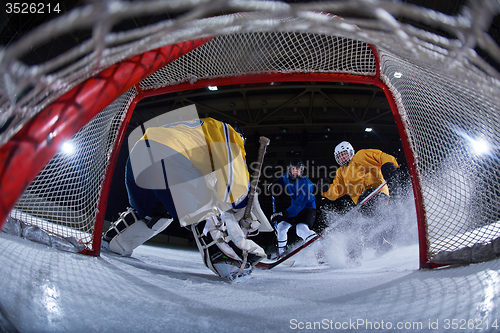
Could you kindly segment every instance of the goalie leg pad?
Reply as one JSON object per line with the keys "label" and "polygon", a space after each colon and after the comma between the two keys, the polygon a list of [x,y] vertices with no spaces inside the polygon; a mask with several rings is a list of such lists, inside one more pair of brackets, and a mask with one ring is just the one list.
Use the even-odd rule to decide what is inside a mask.
{"label": "goalie leg pad", "polygon": [[227,242],[224,232],[226,229],[225,225],[221,224],[218,226],[218,221],[217,217],[213,217],[208,219],[207,220],[203,234],[210,233],[211,238],[216,241],[216,244],[222,252],[231,258],[238,261],[242,261],[241,258]]}
{"label": "goalie leg pad", "polygon": [[130,256],[135,248],[139,246],[154,235],[154,231],[147,227],[146,223],[142,220],[138,220],[133,224],[114,237],[109,243],[109,250],[115,253],[119,254],[123,256]]}
{"label": "goalie leg pad", "polygon": [[257,263],[266,257],[265,251],[258,245],[254,241],[246,239],[245,235],[235,218],[234,215],[229,212],[224,213],[224,218],[227,229],[228,234],[234,244],[240,249],[248,253],[248,261],[253,264]]}
{"label": "goalie leg pad", "polygon": [[[252,266],[248,263],[242,268],[243,263],[239,260],[235,260],[229,257],[222,251],[220,246],[212,246],[215,244],[220,245],[216,242],[214,242],[211,236],[211,232],[206,232],[200,233],[198,228],[199,224],[193,224],[191,227],[196,243],[205,265],[217,275],[230,281],[233,281],[242,277],[251,274]],[[206,226],[207,230],[211,224],[211,221],[207,221]],[[224,243],[224,244],[230,248],[228,244]]]}
{"label": "goalie leg pad", "polygon": [[[252,222],[249,228],[245,228],[251,233],[256,231],[261,232],[270,232],[274,231],[274,230],[269,221],[262,210],[259,202],[257,193],[255,193],[251,210],[251,218]],[[245,213],[245,207],[240,209],[232,211],[237,221],[241,221]]]}
{"label": "goalie leg pad", "polygon": [[[245,240],[243,232],[234,218],[226,219],[223,214],[220,222],[218,218],[208,219],[201,234],[198,228],[199,224],[190,226],[192,231],[198,248],[206,266],[217,275],[225,279],[233,281],[242,277],[250,274],[252,270],[252,264],[262,260],[265,255],[265,251],[252,241],[245,243],[241,241]],[[227,229],[227,223],[229,219],[232,237]],[[240,246],[246,247],[244,250]]]}
{"label": "goalie leg pad", "polygon": [[266,216],[262,210],[260,204],[258,200],[258,196],[256,193],[255,195],[251,211],[252,219],[260,222],[260,224],[258,228],[259,231],[264,232],[271,232],[274,230]]}
{"label": "goalie leg pad", "polygon": [[207,237],[200,233],[198,229],[199,224],[192,224],[191,226],[191,230],[193,234],[196,244],[201,255],[204,263],[206,266],[216,274],[219,275],[217,271],[213,266],[211,260],[210,256],[211,257],[208,244],[210,243],[207,238]]}

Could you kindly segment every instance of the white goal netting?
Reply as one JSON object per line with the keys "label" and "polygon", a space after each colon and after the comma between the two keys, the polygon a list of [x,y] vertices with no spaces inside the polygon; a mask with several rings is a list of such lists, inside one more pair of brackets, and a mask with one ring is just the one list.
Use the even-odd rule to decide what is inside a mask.
{"label": "white goal netting", "polygon": [[[64,238],[73,237],[95,252],[95,239],[100,236],[107,178],[113,166],[113,156],[136,101],[145,93],[149,95],[184,89],[216,79],[227,82],[251,80],[276,80],[278,74],[288,77],[315,74],[323,80],[363,82],[382,86],[392,102],[411,172],[418,216],[422,266],[438,254],[490,243],[500,236],[500,136],[496,127],[500,120],[500,75],[496,67],[500,62],[500,47],[489,33],[492,23],[499,19],[500,5],[495,0],[472,1],[457,14],[452,16],[402,2],[357,0],[298,4],[262,1],[184,1],[130,3],[122,1],[105,1],[80,8],[39,28],[0,53],[0,114],[2,158],[24,147],[18,144],[31,121],[37,120],[53,103],[67,96],[103,70],[128,59],[168,45],[192,45],[191,41],[206,37],[197,47],[192,47],[171,62],[147,74],[100,111],[70,139],[76,148],[76,154],[66,155],[61,149],[46,165],[9,210],[10,219],[38,227]],[[18,60],[31,50],[29,46],[81,25],[93,28],[93,38],[45,63],[29,66]],[[147,26],[123,31],[112,31],[113,26],[133,15],[148,15],[159,11],[172,12],[178,15]],[[8,177],[11,166],[3,159],[2,177]],[[225,15],[214,14],[214,6],[224,9]]]}

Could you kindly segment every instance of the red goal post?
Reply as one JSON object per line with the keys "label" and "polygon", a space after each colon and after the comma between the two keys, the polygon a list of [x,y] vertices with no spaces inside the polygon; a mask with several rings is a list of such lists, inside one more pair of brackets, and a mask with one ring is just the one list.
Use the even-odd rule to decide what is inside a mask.
{"label": "red goal post", "polygon": [[[415,34],[422,39],[418,42],[402,37],[404,30],[395,33],[362,26],[353,33],[349,30],[360,25],[358,19],[343,16],[341,21],[333,16],[316,13],[287,12],[301,17],[283,18],[279,10],[262,25],[252,25],[252,13],[242,21],[240,14],[226,16],[237,32],[230,32],[226,24],[219,33],[206,38],[201,31],[199,38],[168,45],[141,53],[121,62],[114,62],[56,99],[30,118],[0,147],[1,225],[8,219],[44,230],[51,235],[73,240],[82,245],[81,252],[99,255],[100,237],[112,172],[130,118],[137,103],[145,97],[216,85],[297,81],[351,82],[378,86],[385,92],[401,136],[410,171],[418,221],[421,268],[454,262],[431,262],[440,253],[455,253],[479,244],[491,244],[500,236],[499,199],[494,194],[500,183],[498,175],[498,147],[487,158],[478,157],[468,146],[475,133],[488,140],[495,147],[500,146],[498,133],[490,120],[498,120],[498,74],[477,59],[450,58],[442,49],[443,40],[431,47],[424,33]],[[65,140],[77,142],[81,147],[76,157],[68,158],[58,149]],[[477,184],[491,191],[485,198],[475,198]],[[409,44],[399,50],[389,48],[403,41]],[[315,24],[310,28],[289,23],[310,23],[315,18]],[[241,33],[242,23],[249,30]],[[402,5],[398,9],[415,10]],[[385,24],[388,18],[376,18]],[[471,115],[467,111],[472,108],[477,112]],[[475,174],[469,174],[472,164]]]}
{"label": "red goal post", "polygon": [[[3,162],[0,171],[0,181],[2,185],[2,194],[0,202],[1,213],[0,220],[1,226],[26,188],[59,150],[64,141],[72,138],[80,129],[86,125],[101,111],[151,73],[206,42],[209,39],[200,39],[167,46],[141,54],[130,59],[112,66],[100,72],[93,77],[78,85],[49,105],[42,111],[35,116],[5,144],[0,149],[0,158]],[[100,237],[111,179],[119,150],[134,107],[124,114],[122,122],[116,136],[103,180],[101,192],[97,196],[95,220],[92,226],[85,228],[91,231],[90,241],[86,241],[82,238],[78,238],[79,243],[88,244],[83,252],[98,255],[100,251]]]}

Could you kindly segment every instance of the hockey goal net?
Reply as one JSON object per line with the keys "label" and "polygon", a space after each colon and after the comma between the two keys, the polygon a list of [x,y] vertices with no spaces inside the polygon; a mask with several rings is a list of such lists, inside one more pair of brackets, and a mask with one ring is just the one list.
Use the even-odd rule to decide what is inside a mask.
{"label": "hockey goal net", "polygon": [[[487,260],[500,254],[495,242],[500,235],[500,137],[496,126],[500,121],[500,75],[495,66],[500,63],[500,48],[490,34],[493,22],[498,22],[499,7],[496,1],[473,1],[452,16],[402,2],[359,0],[299,4],[253,1],[219,1],[216,6],[231,14],[215,15],[210,1],[132,3],[119,1],[94,3],[77,9],[36,29],[0,53],[0,126],[1,225],[20,235],[43,233],[45,241],[62,248],[95,255],[99,254],[100,238],[111,178],[119,149],[124,140],[129,120],[137,103],[145,97],[210,86],[258,82],[310,81],[351,82],[377,86],[383,89],[390,104],[402,140],[410,171],[418,221],[421,267],[455,263],[458,257],[468,256],[469,261]],[[21,59],[35,46],[81,25],[93,30],[92,38],[43,64],[27,65]],[[148,26],[120,31],[116,27],[130,16],[150,15],[159,11],[177,14]]]}

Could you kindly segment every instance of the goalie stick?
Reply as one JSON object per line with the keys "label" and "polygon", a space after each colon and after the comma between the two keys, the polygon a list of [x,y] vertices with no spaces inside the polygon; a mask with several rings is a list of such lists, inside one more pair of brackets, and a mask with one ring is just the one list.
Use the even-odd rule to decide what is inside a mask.
{"label": "goalie stick", "polygon": [[[292,251],[279,258],[279,259],[273,262],[268,263],[260,262],[256,264],[256,267],[260,269],[267,270],[271,269],[286,261],[299,252],[303,249],[310,245],[317,240],[324,236],[329,230],[327,227],[323,231],[308,241],[304,243]],[[358,202],[357,208],[363,205],[377,194],[387,183],[385,180],[381,185],[376,188],[372,193],[359,203]]]}
{"label": "goalie stick", "polygon": [[248,196],[248,200],[246,208],[243,216],[240,222],[240,226],[248,228],[252,223],[251,216],[251,210],[254,198],[255,193],[259,180],[263,162],[264,156],[266,152],[266,149],[271,140],[263,136],[259,138],[260,147],[259,147],[257,163],[257,167],[253,173],[250,185],[250,190]]}
{"label": "goalie stick", "polygon": [[[255,193],[259,180],[264,157],[266,149],[270,142],[271,141],[267,138],[262,135],[259,139],[260,147],[259,147],[257,163],[258,163],[257,167],[254,172],[251,179],[250,188],[248,196],[248,200],[243,217],[239,222],[240,227],[248,230],[252,223],[251,210],[253,203]],[[236,278],[241,274],[245,267],[248,259],[248,254],[246,250],[243,250],[243,261],[241,266],[239,270],[236,274]],[[248,231],[247,234],[248,237]]]}
{"label": "goalie stick", "polygon": [[[195,224],[191,226],[192,231],[195,236],[196,243],[205,264],[209,268],[222,278],[224,274],[231,281],[233,281],[249,274],[249,272],[244,272],[247,266],[248,254],[247,250],[241,249],[243,258],[240,268],[237,272],[226,271],[227,265],[216,267],[217,264],[213,264],[211,258],[209,251],[210,246],[214,245],[214,242],[207,244],[197,229]],[[239,224],[242,229],[249,228],[252,222],[251,215],[251,210],[253,203],[255,193],[259,180],[264,157],[266,149],[270,142],[268,138],[261,136],[259,140],[260,144],[259,150],[258,152],[257,167],[254,172],[251,179],[247,205],[243,216],[239,222]],[[220,269],[225,270],[226,273],[221,275]]]}

